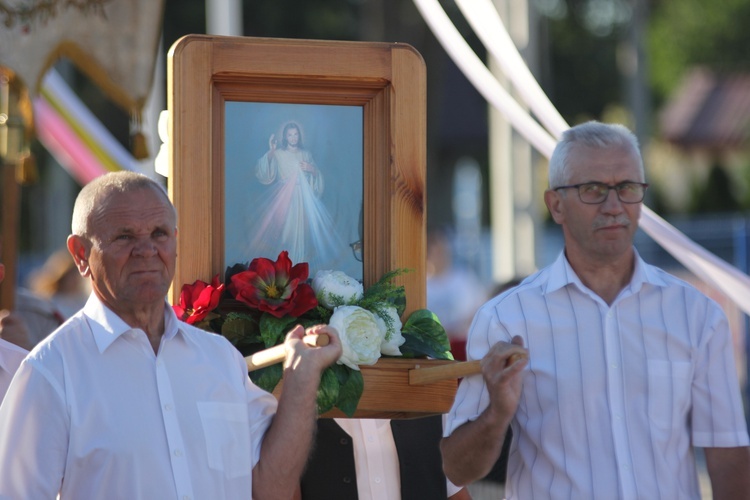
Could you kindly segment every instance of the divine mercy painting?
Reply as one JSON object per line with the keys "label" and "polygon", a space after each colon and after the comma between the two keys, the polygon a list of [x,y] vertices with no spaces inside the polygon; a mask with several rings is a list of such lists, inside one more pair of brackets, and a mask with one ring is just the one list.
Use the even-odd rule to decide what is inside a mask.
{"label": "divine mercy painting", "polygon": [[362,279],[363,138],[363,109],[359,106],[242,102],[231,101],[225,105],[225,235],[224,258],[227,266],[248,262],[259,256],[275,260],[280,252],[287,251],[292,263],[308,262],[311,277],[319,270],[340,270],[357,279]]}

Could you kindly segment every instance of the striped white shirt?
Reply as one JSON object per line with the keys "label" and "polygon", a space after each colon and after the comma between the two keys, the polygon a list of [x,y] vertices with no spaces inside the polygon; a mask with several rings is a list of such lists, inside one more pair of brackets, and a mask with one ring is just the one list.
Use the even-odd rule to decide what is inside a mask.
{"label": "striped white shirt", "polygon": [[[478,311],[471,326],[467,349],[468,359],[481,359],[493,344],[520,334],[529,350],[530,360],[525,370],[521,398],[512,426],[513,436],[506,487],[507,498],[532,499],[700,499],[693,447],[731,447],[749,445],[727,319],[718,305],[690,285],[645,262],[636,254],[635,274],[610,307],[582,283],[562,253],[552,265],[527,278],[521,285],[489,301]],[[463,423],[475,419],[488,405],[488,394],[480,374],[463,379],[447,421],[446,436]]]}

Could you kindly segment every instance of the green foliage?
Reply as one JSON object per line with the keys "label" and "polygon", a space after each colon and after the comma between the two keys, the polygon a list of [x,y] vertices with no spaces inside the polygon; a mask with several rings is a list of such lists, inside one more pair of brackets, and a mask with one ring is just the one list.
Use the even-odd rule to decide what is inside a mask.
{"label": "green foliage", "polygon": [[341,365],[336,365],[336,369],[346,375],[345,380],[341,383],[339,391],[339,397],[336,406],[349,417],[353,416],[355,412],[364,389],[364,380],[361,371],[350,370]]}
{"label": "green foliage", "polygon": [[648,48],[651,59],[650,63],[651,83],[658,99],[662,99],[673,91],[687,68],[693,66],[705,66],[718,71],[737,71],[750,69],[750,60],[747,56],[747,47],[750,47],[750,32],[747,28],[750,23],[750,3],[746,0],[681,0],[666,2],[658,2],[651,13],[648,34]]}
{"label": "green foliage", "polygon": [[575,8],[562,18],[548,20],[547,25],[549,32],[548,57],[549,61],[548,74],[542,73],[540,82],[562,116],[572,125],[588,119],[601,117],[607,107],[612,104],[622,102],[621,76],[617,66],[616,50],[622,38],[618,30],[612,31],[605,35],[595,35],[586,27],[579,8]]}
{"label": "green foliage", "polygon": [[317,393],[317,403],[318,413],[321,414],[331,410],[339,399],[340,385],[336,374],[330,367],[323,372]]}
{"label": "green foliage", "polygon": [[271,347],[283,342],[288,331],[298,323],[297,318],[295,317],[287,317],[279,318],[267,313],[263,313],[260,320],[260,327],[261,337],[266,347]]}
{"label": "green foliage", "polygon": [[278,384],[282,377],[283,373],[283,368],[282,364],[275,364],[270,366],[249,372],[251,380],[259,387],[269,392],[272,392]]}
{"label": "green foliage", "polygon": [[377,304],[383,303],[390,304],[396,308],[399,316],[403,315],[406,305],[406,296],[404,287],[396,285],[392,282],[393,278],[410,271],[405,269],[398,269],[385,274],[374,284],[365,291],[362,298],[356,305],[369,310],[380,308],[383,308]]}
{"label": "green foliage", "polygon": [[431,358],[453,360],[450,350],[450,344],[446,333],[437,316],[432,312],[426,309],[414,311],[402,328],[402,333],[406,340],[400,349],[404,357],[411,357],[426,356]]}
{"label": "green foliage", "polygon": [[238,313],[229,313],[220,328],[220,333],[228,339],[232,344],[236,346],[246,340],[257,341],[260,335],[260,332],[257,320],[252,316],[248,314]]}

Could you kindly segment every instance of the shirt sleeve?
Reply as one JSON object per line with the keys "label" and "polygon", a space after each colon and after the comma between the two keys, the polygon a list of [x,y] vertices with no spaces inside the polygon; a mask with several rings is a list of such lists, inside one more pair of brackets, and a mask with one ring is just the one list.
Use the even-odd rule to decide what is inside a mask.
{"label": "shirt sleeve", "polygon": [[240,370],[244,372],[245,376],[245,384],[247,397],[248,413],[250,424],[250,433],[252,445],[252,467],[256,466],[260,459],[260,452],[264,435],[270,426],[278,405],[276,398],[270,393],[260,388],[253,383],[247,374],[247,366],[245,361],[241,354],[235,350],[240,366]]}
{"label": "shirt sleeve", "polygon": [[0,498],[25,499],[55,499],[61,487],[68,447],[69,421],[63,390],[45,371],[27,360],[22,363],[0,408]]}
{"label": "shirt sleeve", "polygon": [[745,446],[750,444],[741,398],[738,377],[735,366],[734,353],[728,321],[718,305],[710,301],[708,308],[706,326],[703,339],[696,350],[695,370],[692,389],[692,434],[695,445],[701,447],[728,447]]}
{"label": "shirt sleeve", "polygon": [[[475,420],[489,404],[489,395],[481,373],[463,378],[460,383],[451,409],[447,417],[444,428],[444,436],[448,436],[456,429],[468,421]],[[509,341],[510,337],[497,319],[497,315],[494,307],[485,305],[477,312],[470,328],[467,345],[467,360],[477,360],[482,358],[497,341],[502,340]]]}

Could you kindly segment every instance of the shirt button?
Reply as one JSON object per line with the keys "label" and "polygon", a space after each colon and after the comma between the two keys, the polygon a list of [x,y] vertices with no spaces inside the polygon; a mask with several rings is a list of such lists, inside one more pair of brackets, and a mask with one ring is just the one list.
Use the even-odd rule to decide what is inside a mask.
{"label": "shirt button", "polygon": [[191,500],[191,497],[187,495],[183,495],[182,500]]}
{"label": "shirt button", "polygon": [[343,481],[345,484],[350,484],[352,481],[350,477],[345,477],[344,476]]}
{"label": "shirt button", "polygon": [[172,405],[170,404],[166,404],[165,403],[164,408],[167,411],[171,411],[172,409]]}
{"label": "shirt button", "polygon": [[174,451],[174,455],[178,457],[181,457],[183,454],[181,450],[178,449]]}
{"label": "shirt button", "polygon": [[343,445],[347,445],[348,441],[346,438],[341,438],[340,440],[340,444]]}
{"label": "shirt button", "polygon": [[377,484],[378,482],[378,484],[382,482],[382,479],[379,477],[377,477],[374,479]]}

